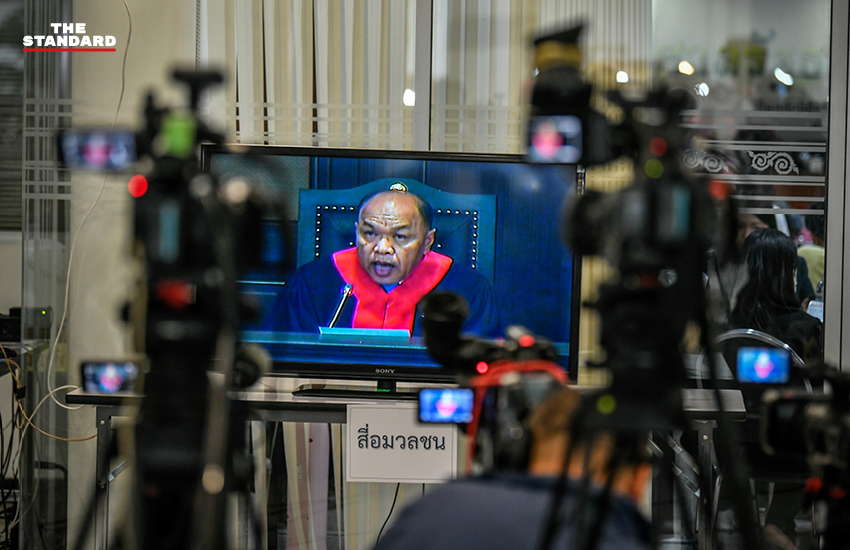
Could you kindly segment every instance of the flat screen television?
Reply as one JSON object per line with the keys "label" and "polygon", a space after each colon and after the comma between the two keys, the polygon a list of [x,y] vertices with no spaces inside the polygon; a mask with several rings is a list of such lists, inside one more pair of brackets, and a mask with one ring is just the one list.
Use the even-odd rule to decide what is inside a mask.
{"label": "flat screen television", "polygon": [[[244,325],[239,339],[264,345],[272,355],[274,374],[294,377],[377,381],[380,388],[393,387],[395,382],[454,382],[454,378],[430,358],[414,322],[413,335],[376,331],[321,330],[314,326],[282,330],[279,324],[281,296],[297,286],[291,283],[300,268],[354,246],[358,204],[365,194],[399,185],[432,203],[436,233],[433,251],[452,258],[453,264],[476,271],[491,288],[491,301],[499,311],[499,332],[508,325],[521,325],[551,341],[558,350],[559,362],[576,380],[579,286],[580,262],[558,239],[559,218],[563,203],[576,193],[576,166],[528,164],[521,155],[508,155],[271,146],[240,146],[237,154],[225,146],[202,146],[202,169],[219,178],[245,177],[273,202],[282,206],[264,220],[263,268],[241,274],[240,288],[259,302],[260,316]],[[335,302],[341,296],[343,280],[320,285],[319,292]],[[286,302],[299,317],[313,306],[305,301]],[[475,335],[490,338],[497,334]]]}

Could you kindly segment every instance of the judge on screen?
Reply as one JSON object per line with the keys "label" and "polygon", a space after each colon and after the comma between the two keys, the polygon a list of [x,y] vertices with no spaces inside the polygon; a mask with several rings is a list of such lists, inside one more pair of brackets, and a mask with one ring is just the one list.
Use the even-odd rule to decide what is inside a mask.
{"label": "judge on screen", "polygon": [[322,257],[298,269],[293,278],[274,303],[265,328],[273,331],[313,333],[326,326],[377,329],[404,329],[415,335],[421,335],[419,303],[431,290],[438,289],[458,293],[469,302],[470,314],[461,330],[485,336],[501,335],[500,317],[491,283],[478,272],[432,250],[436,237],[433,208],[420,197],[405,190],[394,189],[367,196],[359,204],[356,226],[356,247],[336,252],[329,257]]}

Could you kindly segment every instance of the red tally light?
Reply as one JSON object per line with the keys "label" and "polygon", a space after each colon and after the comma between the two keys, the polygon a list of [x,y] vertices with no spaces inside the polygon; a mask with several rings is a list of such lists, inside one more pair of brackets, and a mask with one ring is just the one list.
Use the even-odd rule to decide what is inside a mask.
{"label": "red tally light", "polygon": [[185,281],[175,280],[166,280],[158,283],[155,287],[155,295],[157,299],[171,308],[177,310],[181,310],[194,302],[194,287]]}
{"label": "red tally light", "polygon": [[133,197],[138,198],[144,195],[148,189],[148,184],[147,180],[144,176],[140,175],[135,175],[131,177],[128,183],[128,188],[129,192]]}
{"label": "red tally light", "polygon": [[475,369],[479,374],[484,374],[488,372],[489,370],[489,364],[483,361],[482,361],[478,363],[477,362]]}
{"label": "red tally light", "polygon": [[663,138],[655,137],[650,140],[649,146],[650,152],[654,155],[659,157],[664,155],[668,149],[668,144]]}
{"label": "red tally light", "polygon": [[731,192],[731,187],[726,182],[712,178],[708,185],[709,194],[715,199],[719,201],[727,200]]}
{"label": "red tally light", "polygon": [[834,487],[829,490],[829,496],[833,499],[838,500],[842,500],[847,496],[847,492],[845,489]]}
{"label": "red tally light", "polygon": [[816,477],[811,477],[806,481],[805,486],[805,490],[809,493],[819,493],[823,488],[823,479]]}
{"label": "red tally light", "polygon": [[534,336],[530,335],[522,335],[518,340],[518,344],[522,347],[530,347],[535,344],[535,340]]}

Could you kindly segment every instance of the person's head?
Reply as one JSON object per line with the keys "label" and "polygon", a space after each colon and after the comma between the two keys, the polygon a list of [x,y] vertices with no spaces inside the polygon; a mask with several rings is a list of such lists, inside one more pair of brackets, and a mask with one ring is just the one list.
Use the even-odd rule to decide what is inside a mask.
{"label": "person's head", "polygon": [[[566,471],[569,476],[576,478],[588,473],[594,481],[600,485],[606,483],[610,474],[608,470],[617,441],[613,433],[601,432],[586,446],[572,437],[575,432],[574,419],[580,407],[581,397],[575,390],[565,387],[541,403],[534,412],[529,422],[532,438],[529,472],[534,475],[558,475],[563,472],[565,453],[570,452],[571,459]],[[639,501],[651,476],[651,468],[646,460],[636,460],[616,465],[611,484],[611,490]],[[590,453],[588,460],[590,471],[584,472],[585,453]],[[645,457],[641,449],[635,449],[628,455]]]}
{"label": "person's head", "polygon": [[356,244],[359,262],[373,280],[378,284],[389,285],[398,283],[405,279],[422,260],[434,244],[436,230],[432,227],[433,223],[433,210],[429,204],[415,194],[402,191],[384,191],[364,198],[358,209],[358,220],[356,224]]}
{"label": "person's head", "polygon": [[796,295],[796,273],[798,262],[796,247],[793,241],[787,236],[775,229],[767,228],[761,228],[752,232],[744,242],[749,279],[748,284],[757,288],[760,302],[767,302],[792,306],[800,305]]}
{"label": "person's head", "polygon": [[[738,217],[738,230],[737,243],[740,248],[748,236],[755,230],[761,228],[776,228],[776,216],[773,214],[756,214],[739,212]],[[741,206],[752,208],[772,208],[772,204],[768,202],[756,201],[747,201]]]}
{"label": "person's head", "polygon": [[[815,244],[821,246],[823,246],[825,239],[825,219],[824,215],[810,214],[805,216],[805,225],[812,236]],[[807,208],[810,210],[824,210],[824,202],[814,202]]]}

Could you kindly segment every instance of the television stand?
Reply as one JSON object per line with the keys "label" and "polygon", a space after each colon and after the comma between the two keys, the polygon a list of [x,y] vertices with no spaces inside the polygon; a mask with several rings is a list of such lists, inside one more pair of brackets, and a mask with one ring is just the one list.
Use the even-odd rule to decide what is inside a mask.
{"label": "television stand", "polygon": [[295,396],[304,397],[334,398],[352,400],[418,400],[418,390],[397,390],[396,382],[391,380],[377,381],[377,387],[336,385],[324,384],[303,384],[291,393]]}

